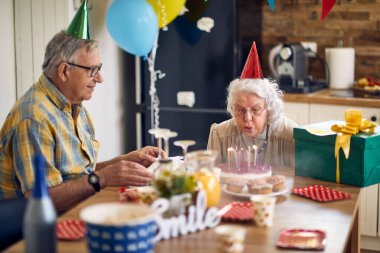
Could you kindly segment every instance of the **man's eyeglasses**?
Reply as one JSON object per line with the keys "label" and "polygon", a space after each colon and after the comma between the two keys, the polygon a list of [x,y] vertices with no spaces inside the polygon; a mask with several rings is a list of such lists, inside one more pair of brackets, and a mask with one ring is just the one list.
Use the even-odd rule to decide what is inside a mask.
{"label": "man's eyeglasses", "polygon": [[100,65],[92,66],[85,66],[69,62],[65,62],[68,64],[72,66],[77,67],[84,69],[90,70],[89,75],[91,77],[92,77],[96,76],[101,69],[102,65],[102,63],[98,64]]}
{"label": "man's eyeglasses", "polygon": [[232,108],[234,113],[238,116],[245,116],[247,111],[248,112],[253,116],[258,115],[267,108],[258,106],[256,107],[249,109],[242,108],[238,107],[234,107]]}

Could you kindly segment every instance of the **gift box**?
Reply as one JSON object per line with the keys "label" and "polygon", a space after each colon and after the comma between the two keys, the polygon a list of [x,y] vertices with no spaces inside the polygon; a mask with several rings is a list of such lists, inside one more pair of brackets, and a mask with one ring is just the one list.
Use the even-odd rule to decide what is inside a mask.
{"label": "gift box", "polygon": [[337,178],[337,162],[334,153],[337,134],[330,129],[335,124],[345,124],[345,122],[339,121],[328,121],[299,127],[294,129],[295,147],[295,175],[317,179],[362,187],[380,183],[380,128],[376,127],[374,133],[359,133],[351,136],[349,155],[347,160],[342,149],[339,150],[339,178]]}

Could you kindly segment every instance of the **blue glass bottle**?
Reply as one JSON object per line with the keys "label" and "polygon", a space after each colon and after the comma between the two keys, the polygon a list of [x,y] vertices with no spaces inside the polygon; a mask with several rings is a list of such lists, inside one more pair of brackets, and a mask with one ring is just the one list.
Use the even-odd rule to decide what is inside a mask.
{"label": "blue glass bottle", "polygon": [[23,234],[25,241],[25,252],[30,253],[56,253],[56,233],[55,229],[56,221],[56,211],[52,202],[49,196],[48,190],[45,177],[46,171],[46,166],[44,157],[40,155],[36,155],[34,158],[34,163],[35,183],[33,192],[28,201],[24,217]]}

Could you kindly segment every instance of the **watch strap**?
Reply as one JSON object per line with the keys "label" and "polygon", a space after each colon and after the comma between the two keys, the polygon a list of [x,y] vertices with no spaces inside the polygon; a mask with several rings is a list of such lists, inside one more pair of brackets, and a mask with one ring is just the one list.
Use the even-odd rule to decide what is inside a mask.
{"label": "watch strap", "polygon": [[88,176],[88,183],[92,185],[96,192],[99,192],[101,190],[100,179],[98,175],[94,172],[91,172]]}

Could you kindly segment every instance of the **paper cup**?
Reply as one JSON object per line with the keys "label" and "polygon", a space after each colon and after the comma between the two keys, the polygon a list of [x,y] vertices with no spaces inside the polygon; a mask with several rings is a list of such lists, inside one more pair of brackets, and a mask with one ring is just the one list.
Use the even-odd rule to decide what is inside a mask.
{"label": "paper cup", "polygon": [[142,253],[153,252],[154,242],[153,240],[157,230],[157,226],[155,221],[157,213],[148,206],[140,204],[103,203],[84,208],[80,213],[81,219],[85,221],[87,232],[87,244],[90,253],[127,253],[131,252],[138,253]]}
{"label": "paper cup", "polygon": [[276,201],[276,197],[272,196],[252,196],[251,199],[253,206],[253,218],[256,224],[260,227],[269,227],[273,225],[274,211],[274,209]]}
{"label": "paper cup", "polygon": [[244,248],[244,242],[246,234],[247,229],[241,226],[231,225],[223,225],[216,227],[214,230],[217,235],[218,242],[219,244],[219,250],[220,252],[231,253],[238,253],[243,252]]}

